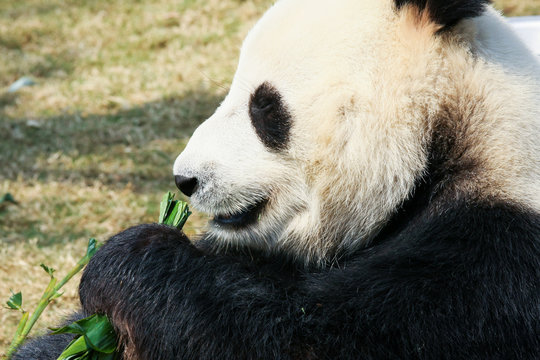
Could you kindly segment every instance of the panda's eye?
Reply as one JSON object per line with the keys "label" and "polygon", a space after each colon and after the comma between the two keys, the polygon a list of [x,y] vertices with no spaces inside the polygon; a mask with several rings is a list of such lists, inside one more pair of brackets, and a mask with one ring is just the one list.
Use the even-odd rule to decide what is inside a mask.
{"label": "panda's eye", "polygon": [[258,136],[265,146],[274,151],[280,151],[287,148],[291,123],[291,117],[288,111],[280,93],[270,83],[266,82],[259,86],[251,96],[249,107],[249,112],[252,124]]}
{"label": "panda's eye", "polygon": [[265,112],[271,110],[275,101],[278,100],[274,94],[263,94],[260,87],[259,88],[252,98],[251,107],[250,112]]}

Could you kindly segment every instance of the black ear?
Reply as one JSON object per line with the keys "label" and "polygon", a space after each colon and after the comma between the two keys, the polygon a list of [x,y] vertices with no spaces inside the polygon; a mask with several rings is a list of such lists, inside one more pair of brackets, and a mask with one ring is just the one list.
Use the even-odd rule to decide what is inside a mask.
{"label": "black ear", "polygon": [[431,20],[437,24],[442,26],[443,30],[451,27],[463,19],[476,17],[480,15],[486,10],[486,7],[492,0],[394,0],[398,10],[406,6],[412,6],[417,8],[421,12],[427,11]]}

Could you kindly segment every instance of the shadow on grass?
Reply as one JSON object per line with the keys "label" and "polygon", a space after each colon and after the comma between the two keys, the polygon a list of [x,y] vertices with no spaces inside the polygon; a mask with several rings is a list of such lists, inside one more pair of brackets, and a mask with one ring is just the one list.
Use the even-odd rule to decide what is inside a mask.
{"label": "shadow on grass", "polygon": [[81,181],[91,184],[96,181],[112,186],[124,187],[128,182],[136,188],[144,188],[165,182],[170,185],[172,164],[187,142],[188,138],[197,126],[214,112],[221,98],[213,94],[197,91],[191,91],[181,97],[171,97],[132,108],[107,114],[63,114],[35,120],[8,118],[2,111],[2,103],[10,104],[15,98],[7,97],[0,102],[0,161],[3,165],[0,174],[0,180],[33,179],[39,181]]}
{"label": "shadow on grass", "polygon": [[14,93],[5,92],[0,94],[0,120],[2,117],[2,109],[7,106],[14,105],[17,99],[17,95],[18,94]]}

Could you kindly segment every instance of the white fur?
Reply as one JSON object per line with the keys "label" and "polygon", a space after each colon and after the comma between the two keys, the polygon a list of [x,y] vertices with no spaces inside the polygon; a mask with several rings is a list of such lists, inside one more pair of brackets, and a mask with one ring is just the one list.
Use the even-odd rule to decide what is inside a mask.
{"label": "white fur", "polygon": [[[246,38],[230,92],[215,114],[199,127],[174,165],[174,174],[197,177],[201,184],[190,200],[194,208],[212,214],[232,214],[268,197],[269,202],[257,223],[242,230],[227,230],[214,225],[209,232],[227,244],[245,243],[268,250],[283,248],[309,262],[324,262],[338,248],[352,249],[366,244],[389,218],[413,188],[415,180],[425,171],[431,127],[444,106],[467,115],[479,143],[470,153],[486,164],[486,173],[467,184],[484,194],[493,194],[540,209],[539,85],[540,66],[493,9],[478,18],[462,22],[451,35],[435,36],[436,25],[413,19],[407,11],[396,13],[392,0],[281,0],[268,11]],[[281,94],[292,114],[293,122],[289,151],[275,153],[265,148],[251,126],[248,110],[250,95],[264,81],[270,82]]]}

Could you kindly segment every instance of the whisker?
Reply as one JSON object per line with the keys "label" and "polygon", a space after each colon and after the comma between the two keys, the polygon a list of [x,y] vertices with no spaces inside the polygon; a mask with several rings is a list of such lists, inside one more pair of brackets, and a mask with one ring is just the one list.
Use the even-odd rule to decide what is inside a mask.
{"label": "whisker", "polygon": [[203,71],[199,69],[199,71],[210,83],[219,88],[226,91],[227,93],[230,89],[229,86],[227,86],[211,78],[208,74]]}

